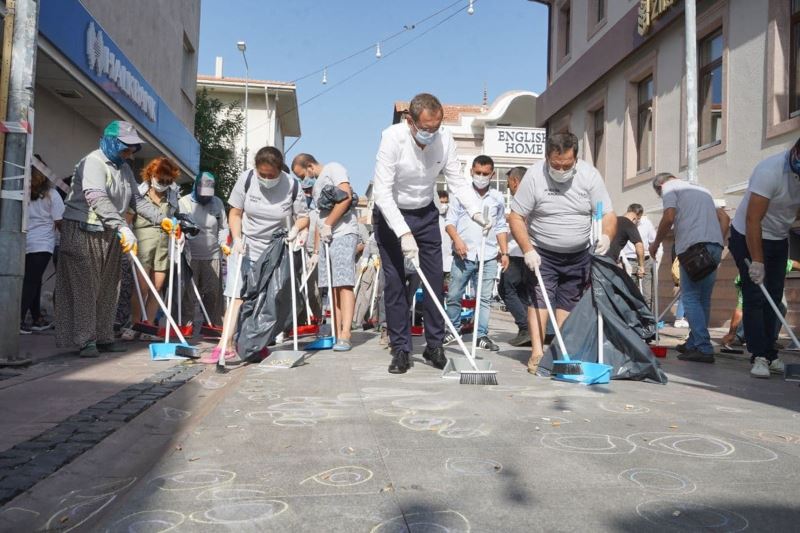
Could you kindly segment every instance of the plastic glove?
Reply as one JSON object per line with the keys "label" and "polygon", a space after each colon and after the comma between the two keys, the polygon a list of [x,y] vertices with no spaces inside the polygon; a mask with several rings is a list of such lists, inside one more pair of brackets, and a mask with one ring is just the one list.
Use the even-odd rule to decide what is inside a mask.
{"label": "plastic glove", "polygon": [[765,276],[765,268],[763,263],[754,261],[749,265],[749,276],[753,283],[758,284],[763,284]]}
{"label": "plastic glove", "polygon": [[125,226],[118,229],[118,235],[122,249],[123,253],[128,253],[132,251],[135,253],[137,242],[135,235],[129,227]]}
{"label": "plastic glove", "polygon": [[319,230],[319,238],[322,243],[330,243],[332,240],[332,227],[324,223]]}
{"label": "plastic glove", "polygon": [[524,261],[527,267],[532,271],[541,266],[541,258],[535,248],[533,248],[524,254]]}
{"label": "plastic glove", "polygon": [[298,233],[296,226],[292,226],[289,231],[286,240],[290,243],[294,242],[297,239]]}
{"label": "plastic glove", "polygon": [[221,252],[222,252],[226,257],[230,255],[232,251],[230,246],[229,248],[229,246],[225,244],[221,244],[220,247]]}
{"label": "plastic glove", "polygon": [[234,253],[239,254],[243,254],[245,251],[245,247],[243,239],[239,238],[235,238],[231,247],[231,252]]}
{"label": "plastic glove", "polygon": [[298,233],[296,241],[296,245],[297,249],[301,249],[306,246],[304,245],[307,243],[308,235],[308,231],[309,230],[305,229]]}
{"label": "plastic glove", "polygon": [[373,264],[376,269],[379,269],[381,266],[381,260],[379,256],[375,256],[373,259]]}
{"label": "plastic glove", "polygon": [[486,235],[488,234],[490,230],[492,225],[490,220],[484,220],[482,213],[476,213],[470,218],[475,222],[482,227],[483,234]]}
{"label": "plastic glove", "polygon": [[307,263],[307,271],[309,272],[311,271],[318,265],[319,261],[319,257],[318,253],[314,252],[310,257]]}
{"label": "plastic glove", "polygon": [[167,233],[172,233],[178,226],[178,221],[174,218],[167,217],[161,220],[160,226],[163,231]]}
{"label": "plastic glove", "polygon": [[595,246],[595,255],[605,255],[609,251],[610,245],[610,239],[607,234],[601,233],[597,242]]}
{"label": "plastic glove", "polygon": [[418,259],[419,250],[415,239],[412,233],[409,232],[401,236],[401,248],[404,256],[410,260],[415,263]]}

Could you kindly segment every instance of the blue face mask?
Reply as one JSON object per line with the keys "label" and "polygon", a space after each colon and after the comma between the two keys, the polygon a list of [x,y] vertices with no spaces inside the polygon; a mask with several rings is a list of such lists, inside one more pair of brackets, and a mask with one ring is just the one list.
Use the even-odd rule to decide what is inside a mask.
{"label": "blue face mask", "polygon": [[438,134],[438,132],[433,133],[422,130],[417,130],[414,136],[417,142],[425,146],[429,145],[434,142]]}

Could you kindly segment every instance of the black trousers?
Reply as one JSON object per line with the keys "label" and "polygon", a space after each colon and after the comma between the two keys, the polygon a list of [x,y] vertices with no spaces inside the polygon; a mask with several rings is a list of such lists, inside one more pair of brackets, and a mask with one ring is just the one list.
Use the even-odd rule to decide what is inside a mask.
{"label": "black trousers", "polygon": [[[384,291],[384,301],[387,327],[391,348],[412,352],[410,301],[407,294],[406,273],[400,239],[388,225],[379,210],[375,209],[373,213],[373,223],[382,263],[382,270],[385,278]],[[438,222],[439,216],[437,207],[431,202],[428,206],[418,209],[401,211],[417,243],[421,270],[435,292],[439,302],[443,301],[443,264],[441,252],[441,235]],[[428,347],[441,347],[444,334],[444,320],[426,290],[422,312],[424,322],[426,343]]]}
{"label": "black trousers", "polygon": [[512,315],[519,330],[528,330],[527,312],[530,301],[530,293],[529,280],[532,275],[531,271],[526,266],[522,257],[509,257],[509,265],[506,271],[502,273],[499,285],[499,295],[503,300],[508,310]]}
{"label": "black trousers", "polygon": [[21,321],[24,321],[29,310],[30,311],[32,320],[37,321],[42,317],[40,308],[40,304],[42,281],[43,275],[50,261],[52,254],[48,252],[36,252],[26,254],[21,305]]}

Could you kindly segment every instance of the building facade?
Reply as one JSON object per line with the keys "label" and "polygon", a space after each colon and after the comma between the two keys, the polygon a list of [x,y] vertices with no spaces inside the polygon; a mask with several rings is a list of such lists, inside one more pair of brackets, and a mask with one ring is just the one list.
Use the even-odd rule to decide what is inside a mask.
{"label": "building facade", "polygon": [[295,84],[285,82],[256,80],[223,76],[223,60],[219,56],[216,60],[216,67],[214,76],[202,75],[197,76],[197,91],[207,90],[209,94],[226,105],[233,103],[240,107],[246,117],[247,131],[247,149],[245,158],[245,145],[244,134],[239,139],[236,146],[236,152],[246,163],[245,168],[252,166],[255,153],[264,146],[273,146],[284,152],[286,137],[300,138],[301,134]]}
{"label": "building facade", "polygon": [[148,144],[136,156],[135,166],[140,167],[148,158],[163,154],[175,160],[187,176],[193,176],[199,169],[199,145],[193,134],[197,51],[199,43],[200,0],[138,0],[134,9],[124,3],[99,0],[40,0],[38,46],[34,103],[35,114],[34,147],[57,177],[71,176],[75,164],[87,153],[97,147],[104,128],[111,120],[120,119],[132,122]]}
{"label": "building facade", "polygon": [[[678,0],[533,0],[549,6],[548,65],[548,86],[537,102],[537,124],[553,132],[570,130],[579,137],[581,156],[598,168],[605,179],[618,214],[630,203],[641,203],[655,220],[662,208],[649,183],[658,172],[670,172],[680,177],[686,176],[686,89],[684,5]],[[798,47],[800,31],[800,2],[796,0],[697,0],[697,61],[699,151],[698,180],[732,216],[746,187],[752,169],[761,160],[793,145],[800,131],[800,102],[798,86]],[[736,298],[730,284],[734,271],[728,258],[720,272],[712,320],[717,326],[729,317]],[[797,301],[797,287],[792,280],[787,286],[787,296]],[[800,255],[800,245],[792,242],[792,255]],[[668,279],[668,265],[662,264],[662,280]],[[661,289],[666,298],[670,282]]]}

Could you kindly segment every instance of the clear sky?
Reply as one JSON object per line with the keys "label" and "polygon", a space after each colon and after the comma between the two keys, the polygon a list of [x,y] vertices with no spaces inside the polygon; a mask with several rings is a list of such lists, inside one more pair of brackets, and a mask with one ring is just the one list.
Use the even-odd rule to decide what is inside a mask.
{"label": "clear sky", "polygon": [[[541,94],[546,84],[547,10],[543,5],[526,0],[475,0],[473,16],[466,13],[468,0],[464,1],[382,45],[383,58],[376,61],[374,48],[328,70],[328,85],[321,85],[321,73],[297,82],[298,102],[303,102],[363,68],[372,65],[362,73],[299,108],[302,137],[286,156],[288,160],[301,151],[312,153],[322,162],[337,161],[347,167],[355,190],[362,194],[371,178],[381,131],[391,124],[394,101],[408,100],[418,92],[432,92],[445,104],[480,104],[486,83],[490,102],[507,90],[530,90]],[[370,45],[453,4],[452,0],[203,0],[198,72],[213,75],[215,56],[223,56],[225,76],[243,77],[245,68],[235,42],[245,40],[251,78],[291,82]],[[395,53],[391,52],[413,39],[417,39]],[[460,12],[448,20],[440,22],[460,8]],[[295,139],[287,138],[287,149]]]}

